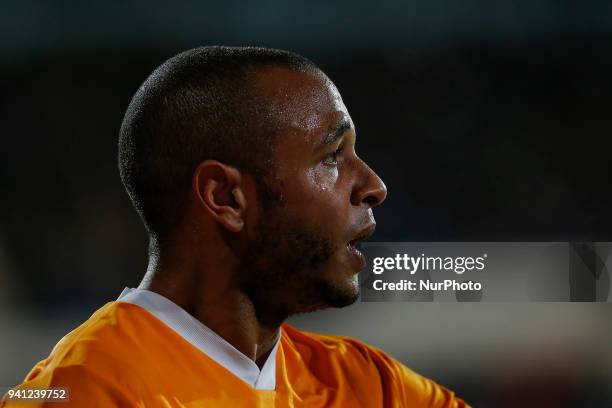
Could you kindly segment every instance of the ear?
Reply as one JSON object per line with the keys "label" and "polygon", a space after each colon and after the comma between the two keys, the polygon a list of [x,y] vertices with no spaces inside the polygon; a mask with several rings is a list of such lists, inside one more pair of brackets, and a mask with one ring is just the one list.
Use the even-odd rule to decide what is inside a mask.
{"label": "ear", "polygon": [[194,172],[192,183],[192,189],[201,207],[216,221],[232,232],[237,232],[242,230],[244,226],[244,217],[246,213],[246,200],[242,184],[242,175],[238,169],[215,160],[208,160],[201,163]]}

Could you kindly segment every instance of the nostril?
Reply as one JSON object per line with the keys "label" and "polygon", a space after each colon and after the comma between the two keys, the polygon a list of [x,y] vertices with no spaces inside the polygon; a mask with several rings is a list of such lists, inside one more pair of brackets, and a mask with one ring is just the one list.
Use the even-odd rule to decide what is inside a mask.
{"label": "nostril", "polygon": [[363,200],[363,202],[367,204],[371,207],[377,206],[380,200],[376,197],[372,195],[367,195]]}

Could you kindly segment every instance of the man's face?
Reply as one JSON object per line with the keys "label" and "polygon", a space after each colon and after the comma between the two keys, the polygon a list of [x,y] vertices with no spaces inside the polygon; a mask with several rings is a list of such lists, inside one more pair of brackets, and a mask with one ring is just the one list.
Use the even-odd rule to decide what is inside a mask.
{"label": "man's face", "polygon": [[340,307],[353,303],[359,296],[357,273],[363,269],[365,261],[355,245],[373,233],[375,225],[372,209],[386,198],[386,188],[378,176],[355,154],[356,137],[353,123],[335,86],[322,74],[298,72],[280,68],[269,68],[256,73],[257,85],[271,105],[272,114],[280,121],[280,132],[274,156],[275,166],[270,177],[261,184],[260,199],[261,207],[257,224],[250,231],[252,244],[242,267],[250,269],[244,286],[261,308],[274,308],[287,315],[331,306]]}

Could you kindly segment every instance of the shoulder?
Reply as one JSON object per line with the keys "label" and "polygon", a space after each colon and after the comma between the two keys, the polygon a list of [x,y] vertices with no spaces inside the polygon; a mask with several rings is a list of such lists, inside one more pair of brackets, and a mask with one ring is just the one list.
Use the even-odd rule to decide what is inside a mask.
{"label": "shoulder", "polygon": [[142,330],[147,326],[148,314],[144,309],[131,304],[120,302],[109,302],[95,312],[91,317],[61,339],[54,348],[49,358],[62,365],[84,365],[88,362],[97,363],[104,363],[111,355],[117,357],[129,357],[133,349],[137,348],[141,337],[146,333]]}
{"label": "shoulder", "polygon": [[337,359],[348,365],[359,365],[370,366],[378,371],[383,376],[400,374],[420,378],[420,376],[407,368],[378,348],[368,345],[352,337],[321,334],[303,331],[297,329],[286,324],[282,326],[284,337],[289,347],[302,354],[306,362],[312,358],[312,355],[319,355],[324,353],[327,359]]}
{"label": "shoulder", "polygon": [[[133,305],[110,302],[99,309],[87,320],[62,338],[55,346],[48,357],[34,366],[22,383],[16,387],[23,389],[34,388],[67,387],[71,404],[79,406],[133,406],[131,398],[125,391],[125,384],[139,374],[133,359],[138,358],[137,347],[137,339],[130,333],[140,317],[140,311],[132,309]],[[7,406],[12,406],[10,402]]]}
{"label": "shoulder", "polygon": [[119,378],[131,375],[135,373],[143,356],[142,338],[146,338],[147,312],[137,306],[121,302],[109,302],[98,310],[88,319],[61,339],[55,346],[48,357],[36,365],[30,372],[26,378],[26,382],[36,380],[49,382],[58,380],[71,382],[94,377],[109,377],[114,376]]}
{"label": "shoulder", "polygon": [[[15,387],[15,390],[62,388],[66,391],[65,397],[69,401],[71,406],[85,406],[94,408],[99,407],[122,406],[138,406],[132,396],[125,391],[119,380],[109,376],[101,375],[89,367],[81,365],[64,365],[62,366],[49,368],[41,372],[41,375],[32,378]],[[0,407],[5,408],[22,406],[22,400],[0,401]],[[47,406],[55,406],[57,404],[43,401],[29,401],[28,406],[32,408]],[[57,406],[63,405],[64,401],[58,401]]]}
{"label": "shoulder", "polygon": [[415,372],[383,351],[351,337],[325,335],[301,331],[285,324],[283,330],[289,345],[304,355],[304,361],[307,365],[314,355],[317,361],[326,360],[331,360],[344,369],[346,375],[350,376],[359,375],[365,377],[371,382],[376,378],[380,381],[380,386],[383,393],[388,398],[416,406],[441,407],[465,407],[469,406],[456,397],[453,392],[431,380]]}
{"label": "shoulder", "polygon": [[309,353],[324,352],[331,357],[339,357],[355,359],[360,362],[371,362],[371,354],[375,349],[367,345],[360,341],[350,337],[321,334],[299,330],[287,324],[283,324],[282,328],[283,332],[283,338],[287,340],[288,345],[298,351]]}
{"label": "shoulder", "polygon": [[284,336],[287,340],[290,346],[300,351],[324,351],[330,355],[358,361],[363,363],[376,364],[379,369],[385,371],[392,371],[396,370],[398,366],[403,366],[397,361],[378,348],[368,345],[361,341],[351,337],[343,336],[321,334],[299,330],[285,323],[282,327]]}

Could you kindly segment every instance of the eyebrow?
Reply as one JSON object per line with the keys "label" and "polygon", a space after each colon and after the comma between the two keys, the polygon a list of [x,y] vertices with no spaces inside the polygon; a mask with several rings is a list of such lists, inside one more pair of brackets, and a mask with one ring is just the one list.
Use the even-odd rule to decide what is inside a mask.
{"label": "eyebrow", "polygon": [[351,123],[347,119],[343,119],[343,120],[337,123],[330,131],[330,132],[324,135],[318,147],[319,148],[333,144],[335,142],[344,135],[345,132],[351,128]]}

